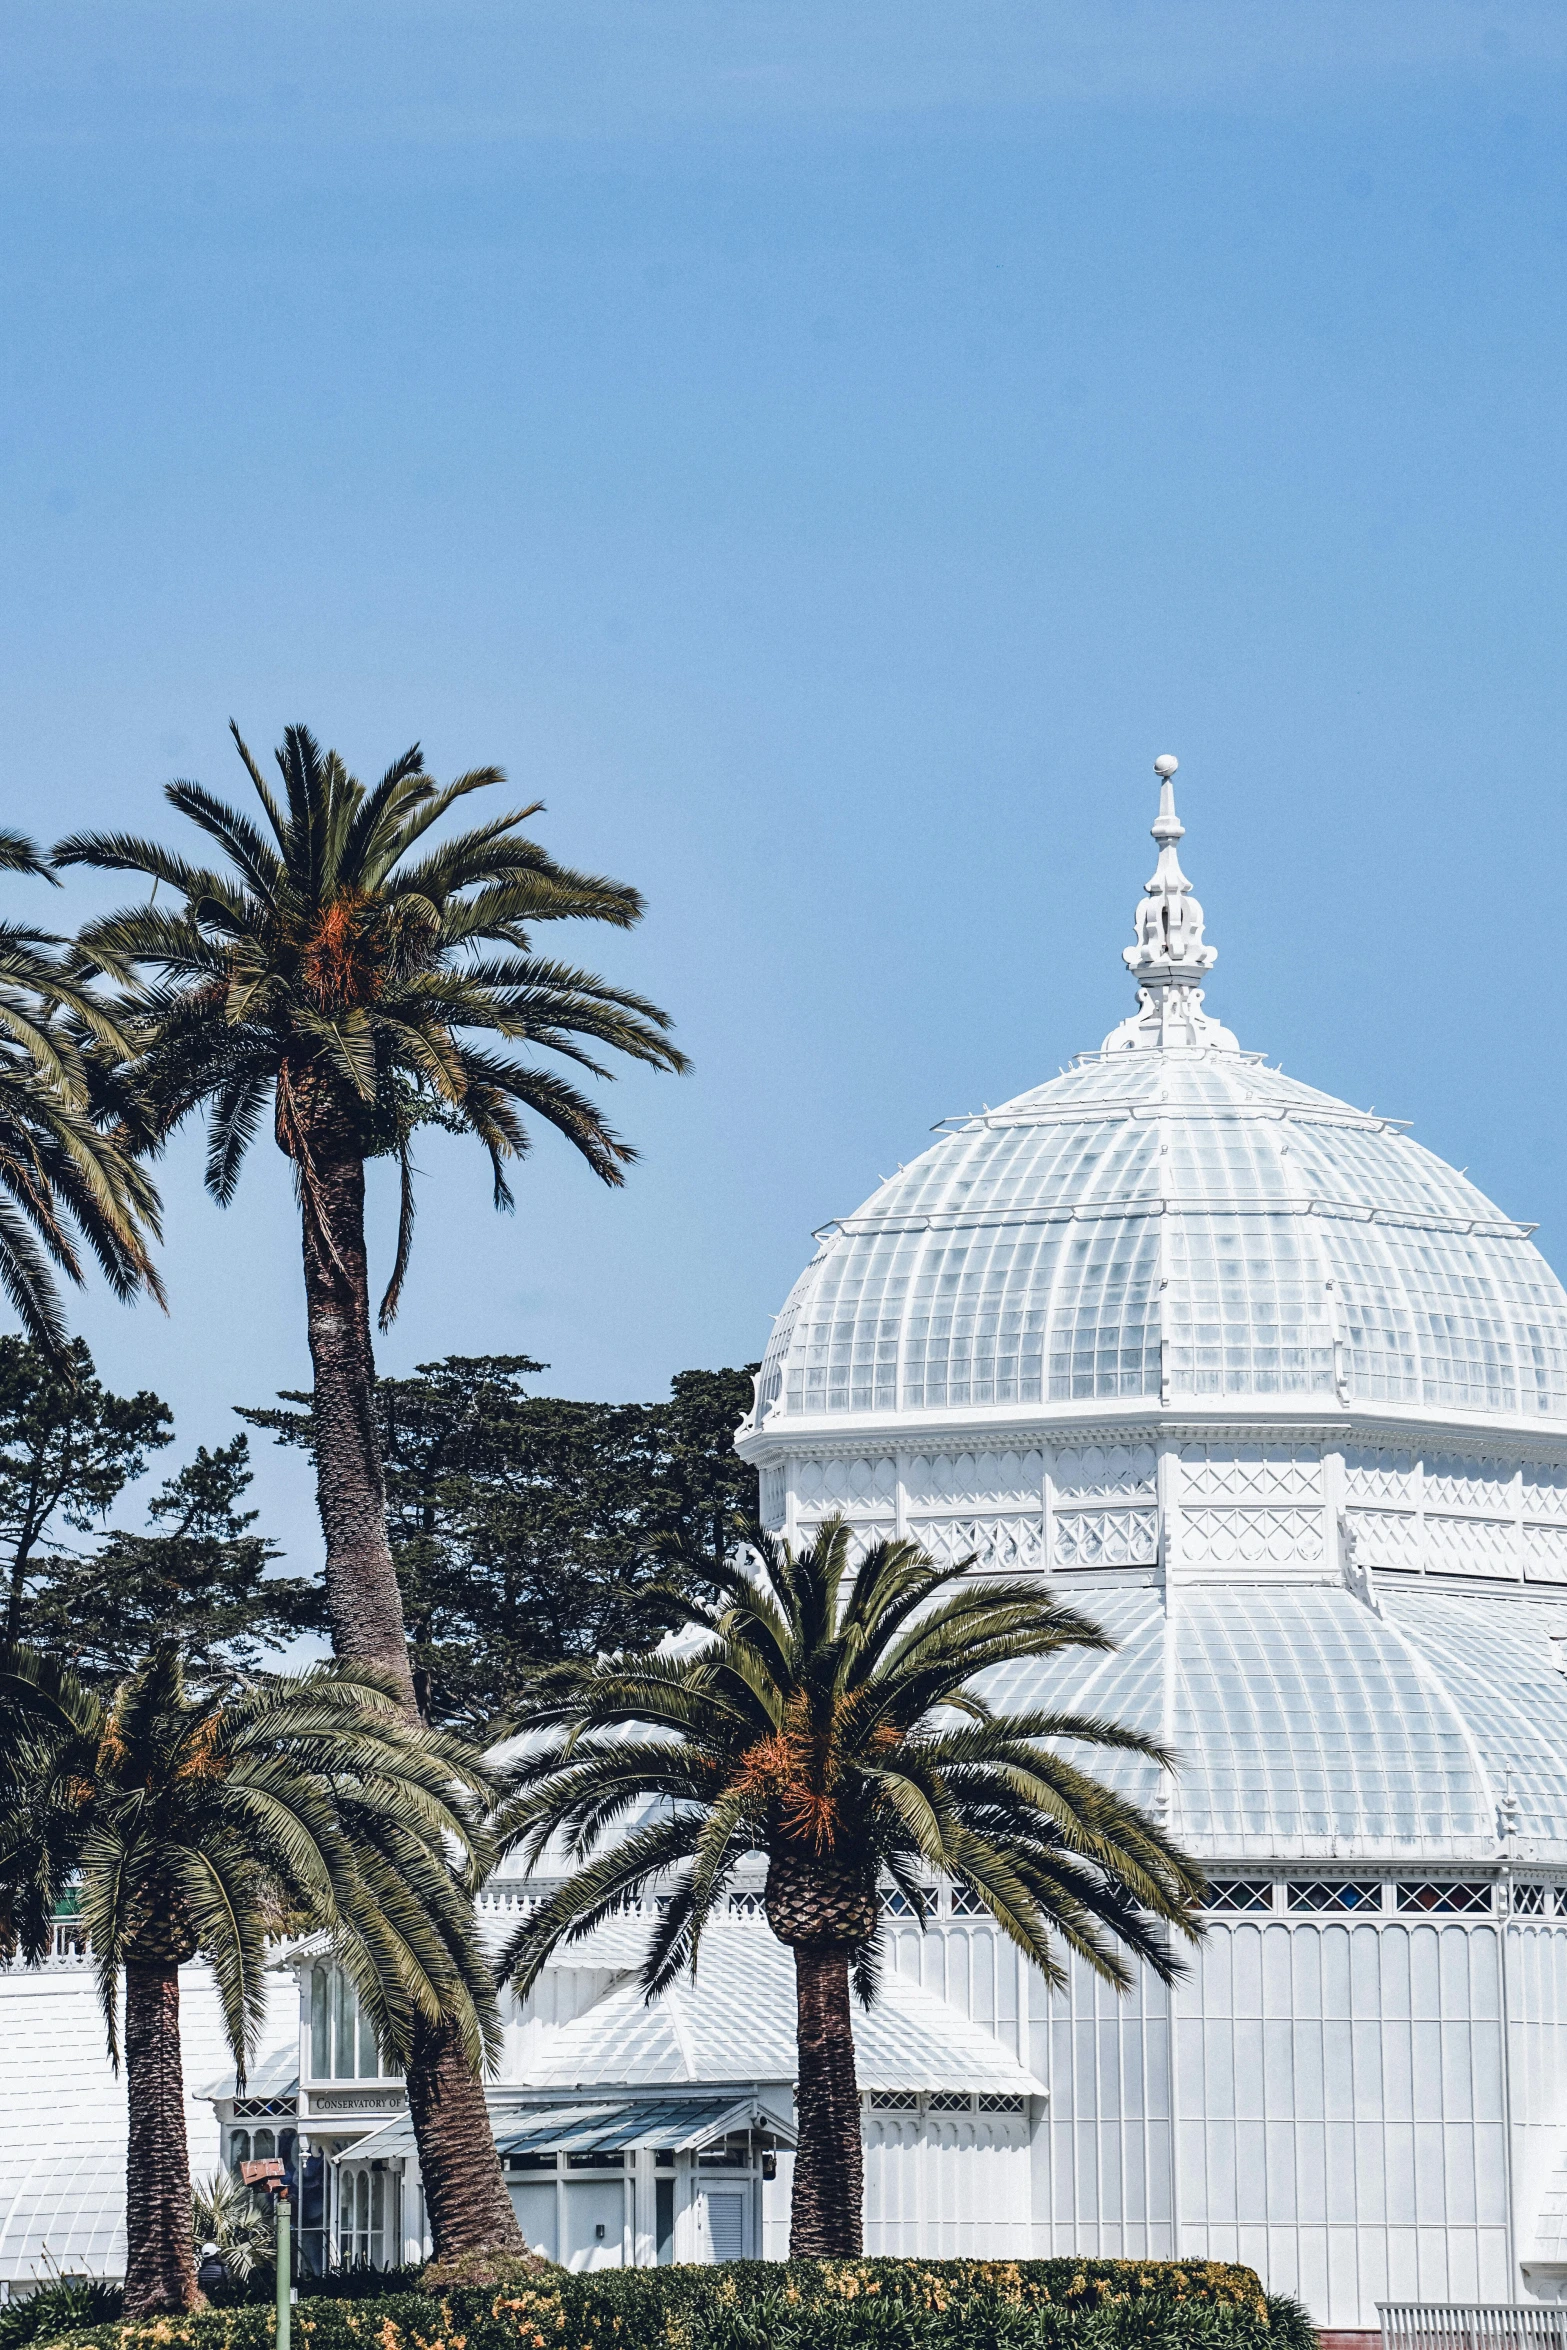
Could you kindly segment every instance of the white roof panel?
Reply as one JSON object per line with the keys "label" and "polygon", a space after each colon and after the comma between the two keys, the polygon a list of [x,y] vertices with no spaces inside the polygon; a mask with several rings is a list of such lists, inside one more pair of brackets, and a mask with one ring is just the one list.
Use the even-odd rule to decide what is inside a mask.
{"label": "white roof panel", "polygon": [[[529,2068],[527,2085],[543,2087],[659,2086],[756,2081],[792,2082],[796,2074],[793,1956],[762,1924],[724,1923],[703,1937],[698,1972],[649,2004],[634,1979],[619,1985],[574,2021],[549,2034]],[[1037,2093],[1037,2084],[985,2029],[909,1979],[888,1970],[877,2006],[854,2017],[857,2069],[862,2088],[993,2090],[1003,2093]]]}

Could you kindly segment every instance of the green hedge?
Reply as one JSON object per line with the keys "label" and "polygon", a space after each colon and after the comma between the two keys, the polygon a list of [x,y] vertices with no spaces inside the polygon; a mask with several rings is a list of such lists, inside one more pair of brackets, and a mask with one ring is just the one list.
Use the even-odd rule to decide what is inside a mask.
{"label": "green hedge", "polygon": [[[294,2350],[1056,2350],[1159,2350],[1310,2350],[1316,2337],[1298,2304],[1268,2300],[1253,2270],[1224,2264],[1065,2260],[1007,2262],[868,2260],[850,2263],[761,2263],[571,2274],[555,2268],[502,2288],[459,2286],[441,2294],[397,2292],[378,2299],[303,2298],[293,2313]],[[117,2322],[36,2336],[40,2350],[255,2350],[272,2350],[274,2312],[250,2305],[137,2324]]]}

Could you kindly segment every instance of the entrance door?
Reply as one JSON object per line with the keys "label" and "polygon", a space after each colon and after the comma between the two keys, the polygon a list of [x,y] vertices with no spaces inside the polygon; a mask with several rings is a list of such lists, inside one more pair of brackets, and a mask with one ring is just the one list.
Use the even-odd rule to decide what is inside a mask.
{"label": "entrance door", "polygon": [[575,2178],[566,2180],[564,2190],[566,2243],[562,2251],[564,2265],[575,2271],[622,2266],[624,2257],[625,2188],[621,2177],[610,2179]]}
{"label": "entrance door", "polygon": [[744,2258],[747,2251],[747,2215],[750,2198],[749,2188],[709,2186],[704,2189],[701,2197],[705,2226],[707,2258],[715,2262]]}

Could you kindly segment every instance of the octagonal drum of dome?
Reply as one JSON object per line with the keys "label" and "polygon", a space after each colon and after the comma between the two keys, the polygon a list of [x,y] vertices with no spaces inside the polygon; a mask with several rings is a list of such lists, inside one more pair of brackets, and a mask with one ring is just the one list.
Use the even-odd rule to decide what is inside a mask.
{"label": "octagonal drum of dome", "polygon": [[[1152,876],[1127,951],[1138,1007],[1092,1054],[1004,1107],[962,1119],[851,1214],[826,1226],[773,1331],[738,1447],[759,1467],[764,1519],[799,1542],[836,1513],[859,1544],[908,1534],[941,1560],[1048,1577],[1116,1638],[1113,1652],[998,1670],[997,1702],[1072,1706],[1156,1733],[1178,1757],[1173,1777],[1133,1762],[1109,1771],[1162,1818],[1211,1873],[1210,1911],[1189,1978],[1171,1994],[1144,1976],[1126,2001],[1076,1972],[1065,1995],[1020,1982],[1031,2070],[1051,2091],[1038,2149],[1033,2249],[1247,2258],[1335,2325],[1374,2327],[1378,2300],[1500,2300],[1567,2289],[1567,1300],[1529,1233],[1401,1129],[1269,1068],[1203,1008],[1214,951],[1176,852],[1182,834],[1165,759]],[[951,1949],[911,1931],[899,1935],[898,1963],[952,1983]]]}

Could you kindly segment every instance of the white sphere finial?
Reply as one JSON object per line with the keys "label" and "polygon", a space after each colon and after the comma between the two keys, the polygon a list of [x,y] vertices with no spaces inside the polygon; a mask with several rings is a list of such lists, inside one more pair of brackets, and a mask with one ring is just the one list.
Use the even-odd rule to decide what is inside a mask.
{"label": "white sphere finial", "polygon": [[1154,760],[1154,772],[1162,778],[1168,778],[1177,772],[1179,763],[1175,756],[1165,753]]}

